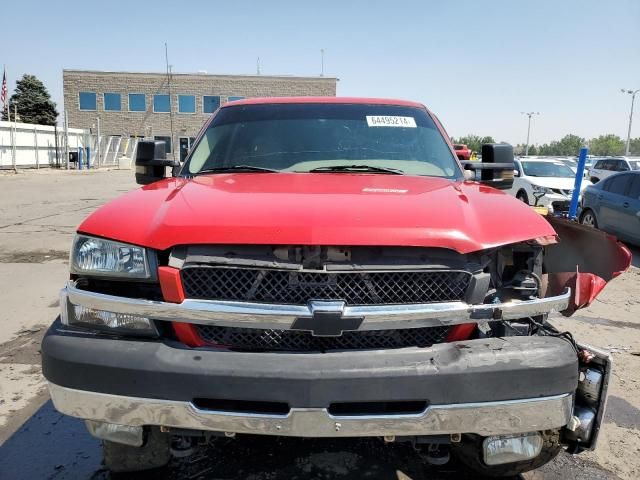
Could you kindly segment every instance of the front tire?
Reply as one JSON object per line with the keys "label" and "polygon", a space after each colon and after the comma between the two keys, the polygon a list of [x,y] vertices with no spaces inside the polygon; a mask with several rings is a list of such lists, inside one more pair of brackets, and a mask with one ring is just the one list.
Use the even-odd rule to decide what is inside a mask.
{"label": "front tire", "polygon": [[483,460],[483,449],[482,445],[484,438],[476,435],[463,436],[463,441],[458,444],[452,444],[452,451],[463,464],[477,474],[489,477],[504,477],[515,476],[525,472],[539,468],[551,461],[558,455],[562,448],[559,442],[559,430],[551,430],[540,433],[543,437],[543,444],[542,449],[539,455],[529,460],[498,465],[486,465]]}
{"label": "front tire", "polygon": [[146,433],[146,437],[145,442],[142,447],[135,447],[105,440],[103,444],[104,465],[112,472],[117,473],[131,472],[147,470],[163,467],[167,465],[171,459],[170,446],[170,436],[161,432],[158,427],[152,427]]}
{"label": "front tire", "polygon": [[528,196],[526,192],[522,190],[521,190],[517,193],[516,198],[519,200],[523,202],[528,205],[529,205],[529,201]]}
{"label": "front tire", "polygon": [[597,228],[597,221],[594,212],[590,209],[586,209],[581,213],[580,218],[580,222],[582,225],[589,226],[595,228]]}

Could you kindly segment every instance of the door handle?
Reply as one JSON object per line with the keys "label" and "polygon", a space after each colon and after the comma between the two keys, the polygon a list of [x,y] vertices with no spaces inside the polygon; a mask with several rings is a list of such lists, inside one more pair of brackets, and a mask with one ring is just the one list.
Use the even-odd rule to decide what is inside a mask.
{"label": "door handle", "polygon": [[623,205],[624,208],[628,208],[629,207],[629,203],[628,202],[624,202]]}

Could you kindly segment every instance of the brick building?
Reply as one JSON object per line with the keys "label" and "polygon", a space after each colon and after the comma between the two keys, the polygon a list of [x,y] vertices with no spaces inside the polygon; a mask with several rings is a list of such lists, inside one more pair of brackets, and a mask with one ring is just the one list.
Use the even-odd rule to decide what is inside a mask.
{"label": "brick building", "polygon": [[[204,73],[190,74],[171,74],[171,97],[169,93],[168,75],[161,73],[146,73],[63,70],[64,106],[70,128],[95,129],[99,118],[102,137],[117,136],[125,138],[136,137],[153,137],[167,142],[169,152],[178,144],[180,156],[184,156],[193,139],[210,114],[227,101],[248,97],[285,96],[335,96],[337,79],[332,77],[308,77],[253,75],[213,75]],[[171,138],[171,123],[173,123],[173,138]]]}

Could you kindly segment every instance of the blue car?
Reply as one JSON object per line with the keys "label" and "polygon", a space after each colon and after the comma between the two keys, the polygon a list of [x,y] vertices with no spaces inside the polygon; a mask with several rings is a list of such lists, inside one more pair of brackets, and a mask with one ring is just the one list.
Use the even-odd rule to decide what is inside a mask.
{"label": "blue car", "polygon": [[593,185],[589,185],[582,193],[582,207],[579,219],[581,224],[595,227],[614,235],[621,240],[640,246],[640,170],[615,174]]}

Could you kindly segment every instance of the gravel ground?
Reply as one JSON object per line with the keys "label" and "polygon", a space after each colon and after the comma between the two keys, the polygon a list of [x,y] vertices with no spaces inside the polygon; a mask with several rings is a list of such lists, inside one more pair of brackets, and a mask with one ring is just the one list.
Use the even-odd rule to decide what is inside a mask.
{"label": "gravel ground", "polygon": [[[132,171],[106,171],[76,172],[42,170],[18,174],[0,172],[0,301],[3,306],[0,316],[3,328],[0,332],[0,478],[105,479],[110,477],[101,465],[99,442],[87,434],[81,421],[60,415],[51,407],[40,371],[39,342],[46,328],[58,313],[57,294],[68,275],[67,255],[73,232],[85,216],[100,205],[135,186]],[[597,451],[575,456],[563,454],[540,470],[523,475],[527,479],[640,479],[640,297],[640,265],[636,259],[631,270],[611,283],[594,305],[567,319],[558,317],[553,320],[558,327],[573,332],[577,340],[607,349],[612,353],[615,362],[607,416]],[[305,478],[384,479],[450,479],[469,478],[469,474],[453,462],[444,467],[427,468],[419,455],[406,444],[388,446],[377,440],[305,440],[240,437],[216,441],[213,445],[200,447],[194,456],[172,462],[166,470],[134,478],[173,479],[242,479],[265,480]]]}

